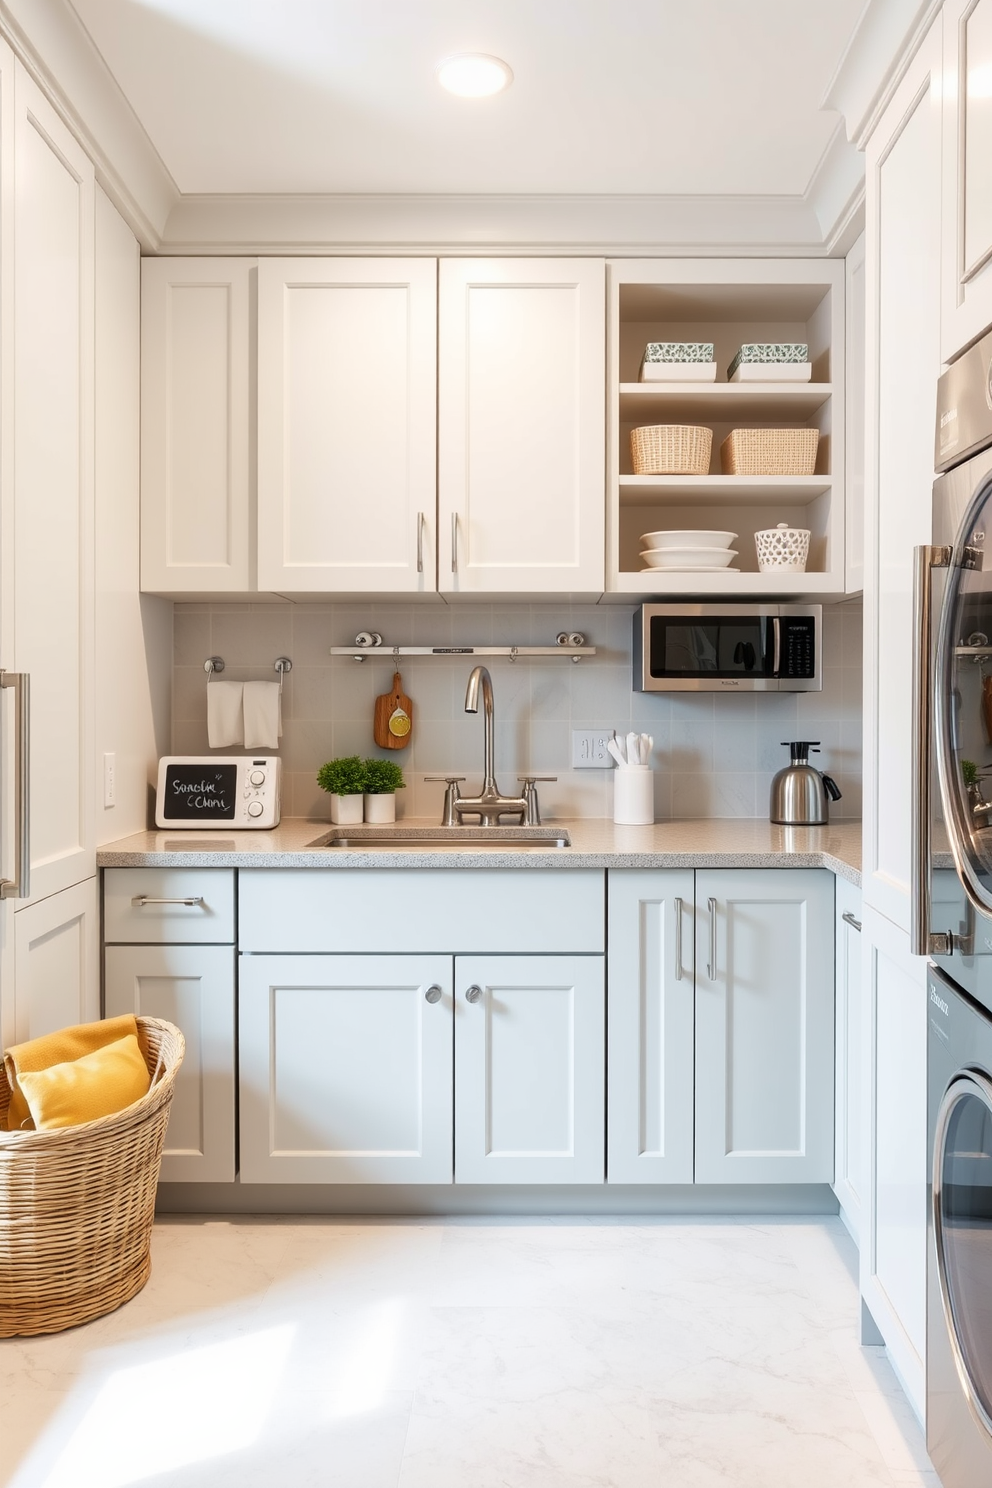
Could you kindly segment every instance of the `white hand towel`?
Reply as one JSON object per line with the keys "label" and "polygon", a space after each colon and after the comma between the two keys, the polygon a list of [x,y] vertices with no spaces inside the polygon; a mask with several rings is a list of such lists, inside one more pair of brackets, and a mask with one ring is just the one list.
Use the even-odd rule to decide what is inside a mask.
{"label": "white hand towel", "polygon": [[207,708],[208,742],[211,749],[243,744],[243,696],[244,684],[240,682],[211,680],[207,686]]}
{"label": "white hand towel", "polygon": [[244,743],[246,748],[277,750],[282,731],[281,712],[281,684],[272,682],[251,681],[244,684],[243,708],[244,726]]}

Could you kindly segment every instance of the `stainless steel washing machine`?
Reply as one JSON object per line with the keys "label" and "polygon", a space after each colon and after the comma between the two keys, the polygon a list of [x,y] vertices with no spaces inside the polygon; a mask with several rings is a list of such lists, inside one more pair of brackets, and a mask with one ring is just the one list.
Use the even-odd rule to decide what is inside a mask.
{"label": "stainless steel washing machine", "polygon": [[928,1253],[927,1436],[929,1453],[945,1488],[981,1488],[992,1483],[992,1015],[934,968],[929,973],[928,1115],[933,1159]]}

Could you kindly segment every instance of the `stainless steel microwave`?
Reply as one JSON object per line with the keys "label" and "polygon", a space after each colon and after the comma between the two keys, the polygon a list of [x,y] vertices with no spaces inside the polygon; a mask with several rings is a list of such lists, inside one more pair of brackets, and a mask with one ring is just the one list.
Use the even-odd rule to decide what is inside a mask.
{"label": "stainless steel microwave", "polygon": [[644,604],[635,612],[633,623],[633,690],[652,692],[714,692],[737,691],[801,692],[822,690],[822,609],[821,605],[683,603],[675,604]]}

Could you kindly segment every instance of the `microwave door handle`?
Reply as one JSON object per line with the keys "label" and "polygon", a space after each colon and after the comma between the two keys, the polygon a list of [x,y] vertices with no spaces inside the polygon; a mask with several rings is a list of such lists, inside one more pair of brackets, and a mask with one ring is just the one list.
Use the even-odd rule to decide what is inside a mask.
{"label": "microwave door handle", "polygon": [[772,616],[771,620],[773,640],[772,674],[775,679],[779,677],[781,662],[781,621],[779,616]]}
{"label": "microwave door handle", "polygon": [[934,673],[931,641],[932,625],[932,569],[950,566],[952,549],[945,545],[920,545],[915,548],[913,604],[914,608],[912,702],[913,726],[912,732],[910,949],[912,954],[924,956],[950,954],[950,935],[931,933],[931,810],[930,795],[934,702]]}

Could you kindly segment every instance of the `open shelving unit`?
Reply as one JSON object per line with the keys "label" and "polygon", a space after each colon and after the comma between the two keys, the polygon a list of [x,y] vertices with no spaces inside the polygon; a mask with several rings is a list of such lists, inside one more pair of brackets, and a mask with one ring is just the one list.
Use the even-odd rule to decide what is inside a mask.
{"label": "open shelving unit", "polygon": [[[797,260],[688,260],[615,261],[610,263],[607,592],[617,596],[810,596],[843,598],[845,590],[844,403],[844,266],[841,262]],[[813,476],[749,477],[722,474],[719,445],[734,427],[783,427],[815,426],[821,434]],[[710,473],[702,476],[634,476],[630,454],[630,429],[645,423],[696,423],[714,429]],[[643,570],[639,537],[646,531],[684,528],[736,531],[739,573],[681,573]],[[742,341],[808,342],[813,381],[727,383],[726,369]],[[644,347],[649,340],[713,341],[718,370],[716,383],[642,383],[637,380]],[[810,557],[805,574],[762,574],[757,571],[754,532],[782,522],[811,529]]]}

